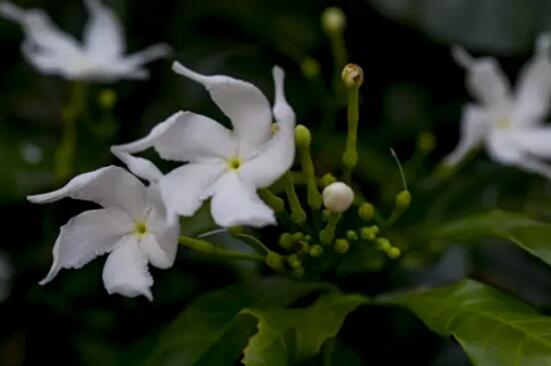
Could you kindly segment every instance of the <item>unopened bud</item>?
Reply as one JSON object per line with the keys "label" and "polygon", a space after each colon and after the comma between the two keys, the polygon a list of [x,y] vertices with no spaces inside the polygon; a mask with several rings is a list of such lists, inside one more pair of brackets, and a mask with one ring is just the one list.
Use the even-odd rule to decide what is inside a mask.
{"label": "unopened bud", "polygon": [[98,101],[101,106],[106,109],[110,109],[113,108],[117,101],[117,96],[114,90],[110,89],[105,89],[101,90],[98,96]]}
{"label": "unopened bud", "polygon": [[405,190],[403,190],[396,195],[395,200],[395,204],[396,208],[403,211],[404,210],[408,208],[411,202],[411,195],[409,191]]}
{"label": "unopened bud", "polygon": [[322,187],[326,187],[331,184],[336,182],[337,181],[334,175],[330,173],[326,173],[321,179],[321,183]]}
{"label": "unopened bud", "polygon": [[310,256],[315,257],[320,257],[323,253],[323,247],[319,245],[313,245],[310,249],[309,254]]}
{"label": "unopened bud", "polygon": [[311,134],[308,128],[303,125],[297,125],[295,128],[295,140],[296,144],[300,147],[306,147],[310,146],[311,142]]}
{"label": "unopened bud", "polygon": [[376,226],[371,226],[369,227],[365,227],[361,229],[360,234],[360,235],[362,239],[372,241],[376,239],[379,231],[379,228]]}
{"label": "unopened bud", "polygon": [[284,249],[287,250],[289,250],[294,242],[295,241],[292,234],[288,233],[282,233],[279,239],[279,246]]}
{"label": "unopened bud", "polygon": [[292,273],[293,277],[298,278],[302,278],[304,276],[304,272],[305,272],[303,267],[301,266],[302,267],[293,268]]}
{"label": "unopened bud", "polygon": [[417,141],[417,145],[419,150],[426,153],[430,152],[434,149],[436,145],[435,138],[433,134],[429,132],[421,132],[418,136]]}
{"label": "unopened bud", "polygon": [[309,57],[307,57],[300,64],[302,72],[307,78],[313,78],[319,75],[320,73],[320,65],[318,61],[313,58]]}
{"label": "unopened bud", "polygon": [[280,270],[283,268],[284,264],[284,260],[282,256],[277,253],[270,251],[267,255],[265,260],[268,267],[269,267],[275,270]]}
{"label": "unopened bud", "polygon": [[337,239],[335,242],[334,247],[335,251],[342,254],[347,253],[350,247],[349,242],[345,239]]}
{"label": "unopened bud", "polygon": [[382,250],[380,251],[388,252],[392,247],[389,240],[385,238],[378,238],[376,241],[376,245],[377,249]]}
{"label": "unopened bud", "polygon": [[324,188],[323,193],[323,201],[324,205],[327,209],[333,213],[342,213],[346,211],[352,204],[354,199],[354,192],[349,186],[344,183],[340,182],[335,182]]}
{"label": "unopened bud", "polygon": [[322,13],[321,20],[321,24],[324,31],[328,34],[341,33],[346,25],[346,17],[343,11],[337,7],[333,6],[328,8]]}
{"label": "unopened bud", "polygon": [[354,241],[358,240],[358,236],[356,232],[352,230],[348,230],[346,233],[346,238],[350,241]]}
{"label": "unopened bud", "polygon": [[298,258],[298,256],[293,254],[287,257],[287,262],[290,267],[293,268],[293,269],[302,267],[302,264]]}
{"label": "unopened bud", "polygon": [[359,65],[350,63],[345,66],[342,72],[341,77],[346,87],[350,89],[355,88],[359,88],[363,83],[364,79],[364,75],[363,70]]}
{"label": "unopened bud", "polygon": [[366,221],[370,221],[375,215],[375,209],[373,205],[369,203],[362,203],[358,209],[358,215],[362,220]]}
{"label": "unopened bud", "polygon": [[390,258],[394,259],[398,258],[401,254],[401,253],[400,249],[395,247],[390,247],[386,252],[386,253]]}

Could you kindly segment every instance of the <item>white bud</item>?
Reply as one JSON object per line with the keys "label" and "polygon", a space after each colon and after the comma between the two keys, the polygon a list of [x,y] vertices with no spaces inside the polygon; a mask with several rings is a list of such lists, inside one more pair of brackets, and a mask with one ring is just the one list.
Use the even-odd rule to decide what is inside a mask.
{"label": "white bud", "polygon": [[323,193],[323,202],[325,207],[330,211],[334,213],[342,213],[346,211],[352,204],[354,199],[354,192],[349,186],[344,183],[340,182],[336,182],[331,184],[324,188]]}
{"label": "white bud", "polygon": [[321,25],[325,32],[329,34],[338,33],[342,32],[346,24],[346,17],[344,13],[340,8],[334,6],[328,8],[322,13],[321,20]]}

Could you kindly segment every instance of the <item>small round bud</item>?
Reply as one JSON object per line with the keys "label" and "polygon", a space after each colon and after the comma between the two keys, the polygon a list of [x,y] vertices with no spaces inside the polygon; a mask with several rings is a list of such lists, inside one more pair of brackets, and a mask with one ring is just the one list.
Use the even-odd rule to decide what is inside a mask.
{"label": "small round bud", "polygon": [[339,253],[342,254],[347,253],[350,247],[349,242],[345,239],[337,239],[335,242],[334,246],[334,250]]}
{"label": "small round bud", "polygon": [[324,31],[328,34],[341,33],[346,25],[346,17],[343,11],[337,7],[333,6],[328,8],[322,13],[321,20],[321,24]]}
{"label": "small round bud", "polygon": [[358,236],[356,232],[352,230],[348,230],[346,233],[346,238],[350,241],[354,241],[358,240]]}
{"label": "small round bud", "polygon": [[302,264],[298,258],[298,256],[293,254],[287,257],[287,262],[290,267],[294,269],[297,268],[302,267]]}
{"label": "small round bud", "polygon": [[319,245],[314,245],[312,246],[311,247],[309,253],[310,256],[315,257],[320,257],[323,253],[323,247]]}
{"label": "small round bud", "polygon": [[293,244],[293,248],[296,253],[300,255],[303,255],[308,253],[310,248],[310,245],[306,242],[302,240]]}
{"label": "small round bud", "polygon": [[310,242],[312,239],[311,235],[306,235],[305,234],[304,239],[306,242]]}
{"label": "small round bud", "polygon": [[352,204],[354,199],[354,192],[349,186],[344,183],[340,182],[335,182],[324,188],[323,193],[323,201],[324,205],[330,212],[335,213],[342,213],[346,211]]}
{"label": "small round bud", "polygon": [[284,233],[280,235],[279,242],[278,242],[280,247],[286,250],[289,250],[294,242],[295,241],[292,234],[288,233]]}
{"label": "small round bud", "polygon": [[104,89],[102,90],[101,90],[98,96],[98,101],[100,105],[101,106],[106,109],[110,109],[113,108],[117,101],[117,96],[115,91],[111,89]]}
{"label": "small round bud", "polygon": [[267,255],[265,259],[266,263],[267,266],[275,270],[279,270],[283,269],[284,264],[284,260],[282,256],[277,253],[270,251]]}
{"label": "small round bud", "polygon": [[334,175],[330,173],[326,173],[321,179],[321,185],[324,187],[326,187],[333,183],[334,183],[337,181]]}
{"label": "small round bud", "polygon": [[304,272],[305,272],[303,267],[296,267],[298,268],[293,268],[292,273],[293,277],[298,278],[302,278],[304,276]]}
{"label": "small round bud", "polygon": [[386,253],[390,258],[394,259],[398,258],[401,254],[401,253],[400,249],[395,247],[390,247],[386,252]]}
{"label": "small round bud", "polygon": [[342,72],[341,77],[346,87],[350,89],[355,88],[359,88],[363,83],[364,79],[364,75],[363,70],[359,65],[350,63],[345,66]]}
{"label": "small round bud", "polygon": [[308,78],[313,78],[319,75],[321,70],[319,62],[313,58],[309,57],[307,57],[300,64],[303,75]]}
{"label": "small round bud", "polygon": [[429,132],[421,132],[418,136],[417,141],[417,145],[419,150],[426,153],[430,152],[435,148],[436,144],[435,138],[433,134]]}
{"label": "small round bud", "polygon": [[375,215],[375,209],[373,205],[369,203],[362,203],[358,209],[358,215],[361,219],[365,221],[369,221],[372,220]]}
{"label": "small round bud", "polygon": [[309,130],[306,126],[298,124],[295,128],[295,140],[296,144],[300,147],[306,147],[310,146],[311,142],[311,134]]}
{"label": "small round bud", "polygon": [[360,235],[362,239],[372,241],[376,239],[377,237],[377,230],[374,229],[376,228],[372,226],[370,227],[365,227],[361,229],[360,234]]}
{"label": "small round bud", "polygon": [[403,190],[396,195],[395,200],[395,207],[401,210],[404,210],[408,208],[411,202],[411,195],[409,191],[405,190]]}
{"label": "small round bud", "polygon": [[377,249],[382,250],[380,251],[388,252],[388,250],[392,248],[392,245],[391,245],[389,240],[385,238],[378,238],[376,241],[376,245]]}

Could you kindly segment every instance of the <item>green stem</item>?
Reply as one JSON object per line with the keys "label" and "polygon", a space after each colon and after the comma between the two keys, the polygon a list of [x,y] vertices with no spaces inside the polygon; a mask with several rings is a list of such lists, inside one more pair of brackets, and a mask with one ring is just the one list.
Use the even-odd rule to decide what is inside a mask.
{"label": "green stem", "polygon": [[342,158],[344,169],[344,178],[345,182],[350,182],[351,178],[352,172],[356,165],[358,160],[357,145],[357,137],[359,118],[359,87],[353,87],[348,90],[348,99],[347,120],[348,130],[345,151]]}
{"label": "green stem", "polygon": [[58,145],[55,154],[55,172],[58,180],[63,181],[70,177],[74,169],[74,162],[77,139],[77,130],[76,125],[77,119],[84,108],[85,102],[85,83],[78,81],[73,81],[71,88],[71,95],[69,103],[63,110],[61,115],[63,126],[61,140]]}
{"label": "green stem", "polygon": [[301,163],[302,168],[304,173],[306,177],[307,195],[307,202],[310,208],[314,210],[320,210],[322,203],[322,198],[320,193],[318,190],[316,181],[315,170],[312,159],[310,149],[310,145],[306,146],[299,146],[299,152]]}
{"label": "green stem", "polygon": [[344,104],[345,100],[345,89],[342,83],[341,78],[341,73],[344,67],[347,63],[348,57],[345,40],[344,39],[343,32],[339,32],[337,33],[333,33],[329,36],[330,40],[333,57],[334,71],[334,88],[335,96],[337,100],[339,105]]}
{"label": "green stem", "polygon": [[180,236],[179,241],[180,244],[186,247],[194,250],[204,255],[211,257],[223,258],[241,260],[245,260],[261,262],[263,263],[265,260],[264,256],[254,254],[250,254],[238,252],[217,247],[210,243],[202,240],[192,238],[185,236]]}
{"label": "green stem", "polygon": [[246,234],[236,234],[236,238],[237,237],[244,239],[245,239],[245,243],[256,250],[266,253],[270,252],[269,248],[261,241],[259,239],[252,235]]}
{"label": "green stem", "polygon": [[329,216],[327,225],[326,226],[320,233],[320,240],[322,244],[327,245],[328,245],[333,241],[335,234],[336,227],[341,217],[341,214],[333,213],[332,212]]}
{"label": "green stem", "polygon": [[282,199],[273,193],[268,189],[267,188],[263,188],[258,190],[258,193],[262,200],[270,207],[271,207],[276,214],[279,213],[283,212],[285,209],[285,205],[283,199]]}
{"label": "green stem", "polygon": [[297,194],[294,186],[293,181],[291,174],[288,172],[283,176],[285,187],[285,189],[288,199],[291,210],[291,217],[292,221],[300,225],[302,225],[306,220],[306,214],[301,204]]}

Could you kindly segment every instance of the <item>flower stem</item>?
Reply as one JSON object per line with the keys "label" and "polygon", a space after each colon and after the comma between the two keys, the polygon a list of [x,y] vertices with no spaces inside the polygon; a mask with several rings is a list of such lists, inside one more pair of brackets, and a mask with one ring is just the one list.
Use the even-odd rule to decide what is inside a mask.
{"label": "flower stem", "polygon": [[342,30],[341,32],[335,32],[329,35],[330,43],[333,56],[334,78],[334,90],[335,96],[337,100],[338,105],[344,104],[345,98],[345,89],[342,84],[341,79],[341,71],[347,63],[348,57],[348,53],[346,48],[346,44],[344,38]]}
{"label": "flower stem", "polygon": [[283,200],[279,197],[266,188],[258,189],[258,193],[262,200],[270,207],[271,207],[276,214],[279,213],[283,212],[285,209],[285,204]]}
{"label": "flower stem", "polygon": [[84,107],[85,103],[85,84],[80,81],[74,81],[71,86],[71,94],[69,103],[62,111],[61,115],[63,126],[61,140],[58,145],[55,154],[55,171],[57,179],[61,181],[65,180],[73,173],[74,167],[74,163],[77,135],[76,122]]}
{"label": "flower stem", "polygon": [[247,260],[251,261],[264,262],[265,260],[264,256],[254,254],[250,254],[224,249],[217,247],[210,243],[206,241],[192,238],[185,236],[180,236],[179,241],[180,244],[186,247],[194,250],[204,255],[211,257],[224,258],[240,260]]}
{"label": "flower stem", "polygon": [[297,194],[294,186],[293,181],[291,174],[288,172],[284,175],[283,180],[285,185],[285,189],[288,199],[291,210],[291,220],[297,224],[302,225],[306,220],[306,214],[301,204]]}
{"label": "flower stem", "polygon": [[311,156],[310,145],[299,146],[298,147],[302,169],[306,177],[307,198],[307,202],[308,206],[314,210],[320,210],[322,203],[322,198],[320,193],[318,190],[316,182],[315,170]]}
{"label": "flower stem", "polygon": [[328,222],[326,226],[320,233],[320,240],[322,244],[327,245],[328,245],[333,241],[335,234],[336,227],[341,217],[341,214],[335,213],[331,213],[329,216]]}
{"label": "flower stem", "polygon": [[347,120],[348,130],[345,151],[342,158],[344,169],[344,181],[350,183],[352,172],[356,165],[358,160],[357,145],[357,136],[359,117],[359,87],[353,87],[348,89],[348,99]]}

